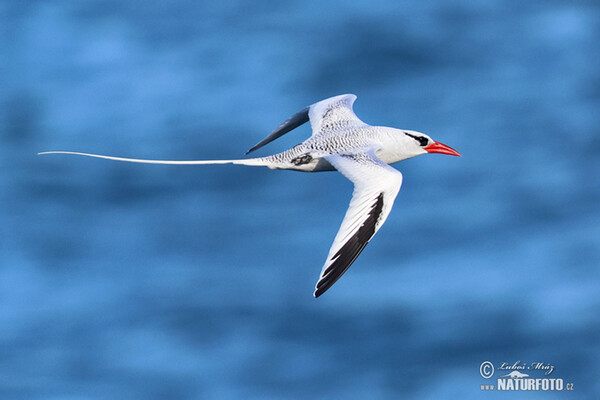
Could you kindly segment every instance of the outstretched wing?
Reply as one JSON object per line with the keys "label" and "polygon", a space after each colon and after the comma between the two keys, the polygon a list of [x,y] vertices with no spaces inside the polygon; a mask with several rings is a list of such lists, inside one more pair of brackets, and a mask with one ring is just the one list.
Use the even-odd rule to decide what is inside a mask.
{"label": "outstretched wing", "polygon": [[305,123],[310,119],[313,135],[329,130],[333,130],[354,125],[364,125],[353,112],[352,107],[355,100],[356,96],[352,94],[346,94],[333,97],[323,100],[303,109],[289,118],[280,125],[264,139],[251,148],[246,154],[248,154],[264,146]]}
{"label": "outstretched wing", "polygon": [[356,259],[387,218],[402,183],[402,174],[376,157],[373,152],[354,154],[341,154],[326,156],[327,160],[340,172],[354,183],[353,196],[340,228],[335,238],[315,289],[314,296],[318,297],[331,287],[344,273]]}
{"label": "outstretched wing", "polygon": [[302,110],[289,118],[281,124],[272,132],[268,136],[245,153],[248,154],[260,148],[273,141],[294,129],[306,123],[309,119],[309,107],[307,107]]}
{"label": "outstretched wing", "polygon": [[326,99],[314,104],[309,107],[309,116],[313,133],[311,134],[316,135],[321,133],[332,132],[348,127],[365,125],[355,114],[353,110],[353,104],[357,97],[353,94],[345,94]]}

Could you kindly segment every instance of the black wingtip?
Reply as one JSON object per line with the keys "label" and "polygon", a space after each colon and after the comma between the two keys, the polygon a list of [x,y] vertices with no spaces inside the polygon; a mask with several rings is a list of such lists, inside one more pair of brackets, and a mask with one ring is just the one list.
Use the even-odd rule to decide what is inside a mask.
{"label": "black wingtip", "polygon": [[256,150],[261,147],[262,147],[261,143],[259,143],[250,149],[244,154],[247,155],[252,152]]}
{"label": "black wingtip", "polygon": [[358,230],[340,249],[333,257],[333,262],[323,273],[318,282],[313,296],[317,298],[331,288],[348,269],[354,262],[366,246],[375,233],[376,229],[376,225],[383,209],[384,201],[384,194],[380,193],[372,207],[366,219]]}
{"label": "black wingtip", "polygon": [[264,139],[257,144],[245,153],[246,155],[262,147],[287,133],[292,130],[296,128],[309,121],[309,108],[311,107],[307,107],[295,114],[288,119],[279,126]]}

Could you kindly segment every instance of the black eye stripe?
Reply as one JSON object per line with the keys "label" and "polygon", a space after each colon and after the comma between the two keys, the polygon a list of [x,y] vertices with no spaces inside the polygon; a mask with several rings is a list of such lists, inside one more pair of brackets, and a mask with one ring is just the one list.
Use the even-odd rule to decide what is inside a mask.
{"label": "black eye stripe", "polygon": [[428,139],[425,137],[413,135],[406,132],[404,132],[406,135],[418,141],[420,146],[426,146],[428,143]]}

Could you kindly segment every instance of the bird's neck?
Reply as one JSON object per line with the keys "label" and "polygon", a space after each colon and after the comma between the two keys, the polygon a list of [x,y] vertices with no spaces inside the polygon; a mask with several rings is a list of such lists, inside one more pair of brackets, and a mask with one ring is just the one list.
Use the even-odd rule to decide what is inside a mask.
{"label": "bird's neck", "polygon": [[387,127],[380,127],[381,146],[380,150],[376,152],[377,157],[378,157],[387,164],[392,164],[418,155],[412,153],[410,140],[401,130]]}

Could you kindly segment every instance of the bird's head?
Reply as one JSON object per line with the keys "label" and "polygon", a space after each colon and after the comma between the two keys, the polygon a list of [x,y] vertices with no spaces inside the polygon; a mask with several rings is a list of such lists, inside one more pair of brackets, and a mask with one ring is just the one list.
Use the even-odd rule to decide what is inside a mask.
{"label": "bird's head", "polygon": [[462,155],[447,145],[435,141],[427,135],[420,132],[408,130],[401,130],[405,137],[404,141],[407,152],[413,156],[429,153],[437,153],[458,156]]}

